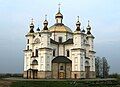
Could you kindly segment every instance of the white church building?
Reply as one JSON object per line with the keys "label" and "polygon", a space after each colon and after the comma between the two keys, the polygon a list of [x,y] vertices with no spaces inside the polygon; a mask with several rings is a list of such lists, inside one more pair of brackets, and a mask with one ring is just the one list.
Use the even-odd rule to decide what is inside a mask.
{"label": "white church building", "polygon": [[71,29],[63,23],[63,16],[60,11],[60,8],[55,16],[56,23],[50,27],[48,29],[48,22],[46,18],[44,22],[44,27],[41,29],[37,28],[35,32],[34,27],[34,25],[33,20],[30,24],[30,29],[27,35],[26,36],[26,47],[24,51],[24,78],[32,79],[41,78],[48,78],[63,79],[76,78],[74,79],[85,78],[95,78],[95,60],[94,41],[94,37],[91,32],[91,27],[88,21],[88,27],[87,25],[86,30],[82,29],[81,31],[81,22],[79,21],[79,17],[76,23],[76,29]]}

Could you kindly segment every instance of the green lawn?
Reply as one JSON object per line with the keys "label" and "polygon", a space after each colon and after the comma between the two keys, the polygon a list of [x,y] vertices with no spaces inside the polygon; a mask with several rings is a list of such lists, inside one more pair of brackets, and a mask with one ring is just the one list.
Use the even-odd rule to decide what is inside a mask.
{"label": "green lawn", "polygon": [[120,87],[120,82],[118,81],[16,81],[15,83],[14,81],[10,87]]}

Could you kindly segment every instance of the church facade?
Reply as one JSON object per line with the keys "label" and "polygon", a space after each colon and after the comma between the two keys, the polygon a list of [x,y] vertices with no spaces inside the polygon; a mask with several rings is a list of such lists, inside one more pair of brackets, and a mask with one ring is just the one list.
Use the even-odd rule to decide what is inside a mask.
{"label": "church facade", "polygon": [[30,29],[27,35],[26,36],[26,47],[24,51],[24,78],[32,79],[41,78],[48,78],[63,79],[76,78],[74,79],[85,78],[95,78],[95,60],[94,41],[94,37],[91,32],[91,28],[89,22],[88,25],[86,28],[86,32],[83,28],[81,31],[81,24],[78,18],[76,25],[76,29],[74,29],[74,32],[68,27],[64,24],[63,23],[63,16],[60,11],[60,8],[55,16],[56,23],[52,26],[48,28],[48,22],[46,18],[43,24],[44,24],[43,30],[38,28],[35,32],[34,28],[34,24],[32,21],[30,24]]}

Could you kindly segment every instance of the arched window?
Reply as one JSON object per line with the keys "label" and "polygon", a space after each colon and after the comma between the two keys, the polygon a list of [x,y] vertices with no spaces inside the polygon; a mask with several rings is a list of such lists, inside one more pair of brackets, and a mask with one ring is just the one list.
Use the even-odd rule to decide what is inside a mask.
{"label": "arched window", "polygon": [[63,66],[60,66],[60,70],[63,70]]}
{"label": "arched window", "polygon": [[69,54],[69,50],[67,50],[67,57],[69,57],[70,53]]}
{"label": "arched window", "polygon": [[33,60],[32,63],[34,65],[38,65],[38,61],[37,60]]}
{"label": "arched window", "polygon": [[34,52],[32,52],[32,56],[34,56]]}
{"label": "arched window", "polygon": [[59,43],[62,43],[62,37],[59,37]]}
{"label": "arched window", "polygon": [[36,48],[35,53],[38,58],[38,49],[37,50]]}
{"label": "arched window", "polygon": [[29,39],[27,39],[27,44],[29,44]]}
{"label": "arched window", "polygon": [[89,62],[87,60],[85,63],[85,66],[89,66]]}
{"label": "arched window", "polygon": [[27,46],[27,50],[29,50],[29,46]]}
{"label": "arched window", "polygon": [[55,56],[55,48],[53,51],[53,56]]}

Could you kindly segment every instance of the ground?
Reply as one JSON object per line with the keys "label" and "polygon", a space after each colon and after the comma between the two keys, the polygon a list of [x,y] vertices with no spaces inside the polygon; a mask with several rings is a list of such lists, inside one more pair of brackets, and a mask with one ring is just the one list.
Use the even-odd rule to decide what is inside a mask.
{"label": "ground", "polygon": [[15,81],[8,80],[4,80],[0,79],[0,87],[10,87],[10,85]]}
{"label": "ground", "polygon": [[0,87],[120,87],[120,80],[112,79],[91,79],[75,80],[71,79],[67,80],[62,80],[64,79],[59,80],[51,79],[34,79],[36,80],[30,79],[24,79],[20,78],[22,79],[14,78],[10,78],[6,79],[0,80]]}

